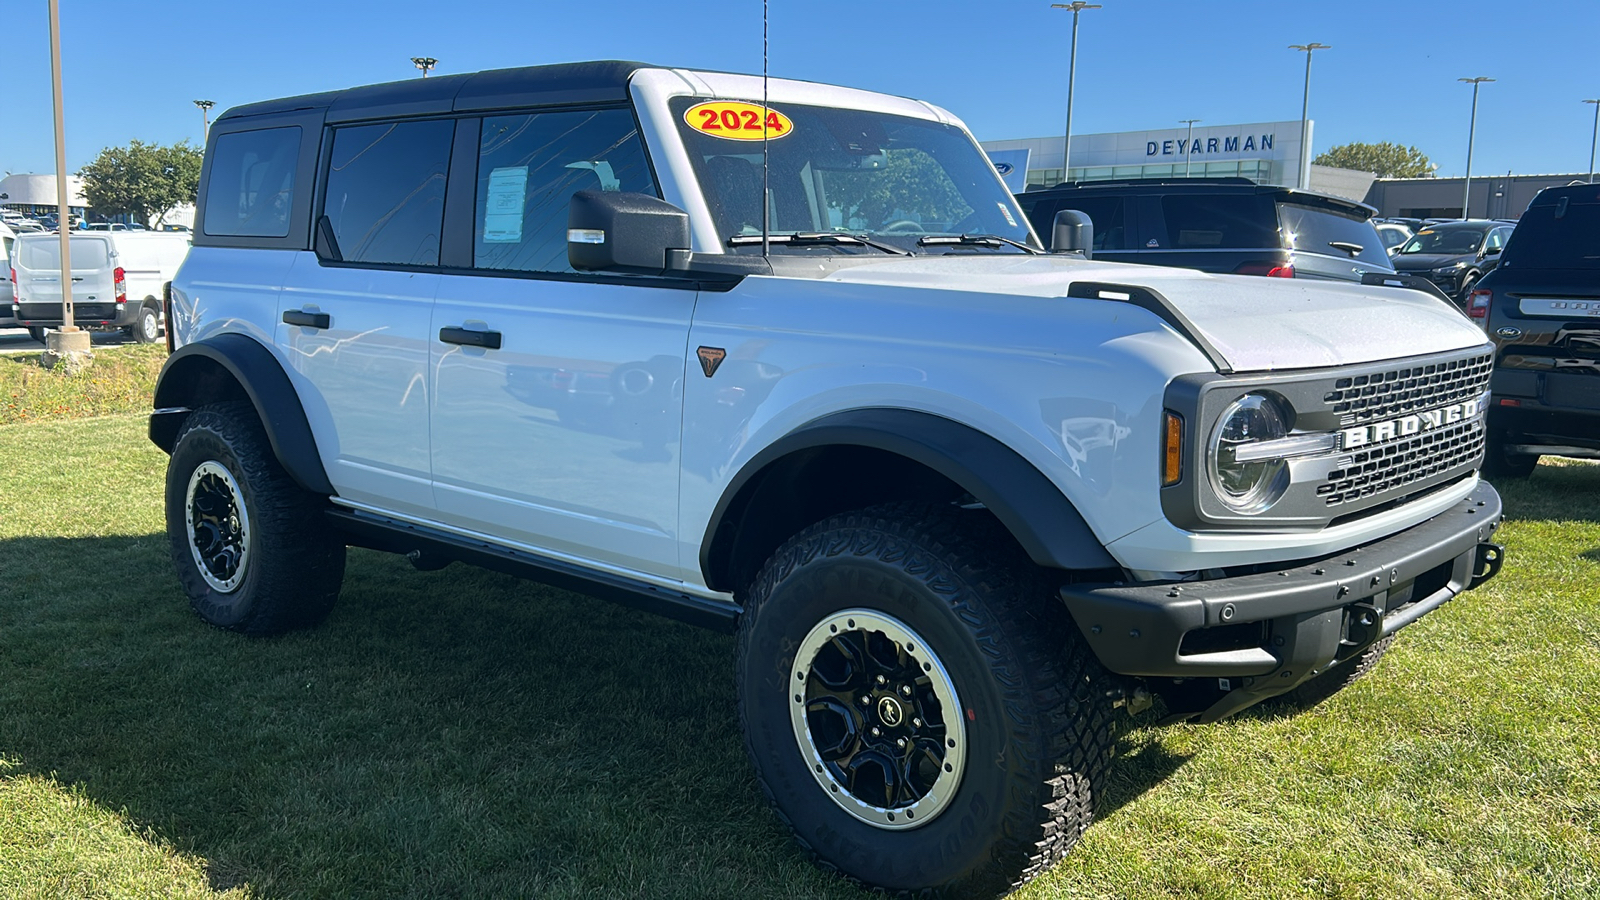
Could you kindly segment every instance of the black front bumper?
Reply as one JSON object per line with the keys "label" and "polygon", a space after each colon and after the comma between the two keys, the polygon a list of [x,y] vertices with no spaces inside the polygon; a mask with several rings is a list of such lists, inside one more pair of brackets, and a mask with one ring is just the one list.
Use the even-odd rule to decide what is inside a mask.
{"label": "black front bumper", "polygon": [[1224,697],[1202,715],[1207,720],[1224,717],[1288,689],[1360,653],[1373,643],[1498,573],[1504,551],[1489,541],[1503,518],[1500,498],[1492,486],[1482,483],[1466,498],[1431,519],[1389,537],[1344,552],[1258,573],[1203,581],[1150,584],[1073,584],[1061,588],[1061,596],[1100,662],[1113,672],[1131,676],[1217,679]]}

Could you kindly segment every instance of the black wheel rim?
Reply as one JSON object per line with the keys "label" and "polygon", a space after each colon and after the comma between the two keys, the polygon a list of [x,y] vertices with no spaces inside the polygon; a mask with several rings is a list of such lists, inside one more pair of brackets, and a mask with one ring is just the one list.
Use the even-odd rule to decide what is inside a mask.
{"label": "black wheel rim", "polygon": [[250,553],[250,522],[238,483],[224,466],[213,460],[198,465],[191,475],[186,494],[186,520],[189,548],[193,559],[203,579],[216,591],[226,593],[236,589],[244,577]]}
{"label": "black wheel rim", "polygon": [[966,742],[960,704],[948,672],[920,635],[897,619],[872,610],[850,609],[831,615],[812,628],[797,650],[790,686],[791,721],[802,755],[819,785],[838,806],[857,819],[882,829],[907,829],[927,823],[948,807],[963,774]]}

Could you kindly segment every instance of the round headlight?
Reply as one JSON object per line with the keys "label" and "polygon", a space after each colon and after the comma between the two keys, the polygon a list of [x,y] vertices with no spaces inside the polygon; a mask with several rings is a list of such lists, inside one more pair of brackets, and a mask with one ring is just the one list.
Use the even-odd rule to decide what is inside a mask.
{"label": "round headlight", "polygon": [[1262,512],[1281,498],[1289,483],[1288,463],[1282,458],[1242,461],[1237,459],[1240,449],[1252,444],[1281,439],[1289,435],[1289,417],[1279,400],[1263,394],[1248,394],[1231,404],[1221,418],[1211,440],[1208,457],[1208,467],[1211,484],[1218,498],[1234,512],[1250,515]]}

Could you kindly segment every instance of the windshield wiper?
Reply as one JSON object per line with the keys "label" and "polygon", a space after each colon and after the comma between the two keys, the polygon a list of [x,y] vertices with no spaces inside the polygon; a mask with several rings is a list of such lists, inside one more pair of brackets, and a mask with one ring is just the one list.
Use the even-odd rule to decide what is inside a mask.
{"label": "windshield wiper", "polygon": [[1328,246],[1347,252],[1353,257],[1358,256],[1364,249],[1364,245],[1343,241],[1330,241]]}
{"label": "windshield wiper", "polygon": [[[912,255],[910,251],[893,245],[873,240],[863,235],[828,232],[796,233],[771,234],[766,237],[770,244],[807,245],[848,244],[865,246],[896,255]],[[740,235],[728,238],[728,245],[733,246],[758,245],[762,243],[762,235]]]}
{"label": "windshield wiper", "polygon": [[1025,251],[1030,254],[1039,254],[1043,251],[1020,242],[997,235],[968,233],[959,235],[932,235],[919,239],[918,246],[947,245],[958,245],[999,247],[1008,245]]}

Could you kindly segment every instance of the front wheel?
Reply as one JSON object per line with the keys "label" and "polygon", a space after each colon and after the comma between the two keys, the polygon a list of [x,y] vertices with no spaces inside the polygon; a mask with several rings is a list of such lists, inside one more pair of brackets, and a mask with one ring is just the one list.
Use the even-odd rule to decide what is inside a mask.
{"label": "front wheel", "polygon": [[897,503],[833,517],[807,529],[781,546],[758,575],[744,604],[738,653],[740,719],[760,783],[782,820],[821,866],[880,889],[963,897],[999,895],[1036,875],[1068,852],[1091,820],[1114,744],[1109,677],[1092,657],[1051,587],[987,512]]}
{"label": "front wheel", "polygon": [[325,518],[323,498],[299,488],[278,463],[252,405],[235,401],[203,407],[186,418],[173,448],[166,479],[166,518],[171,557],[192,608],[202,619],[217,627],[253,635],[273,634],[321,623],[337,599],[345,564],[345,546]]}

